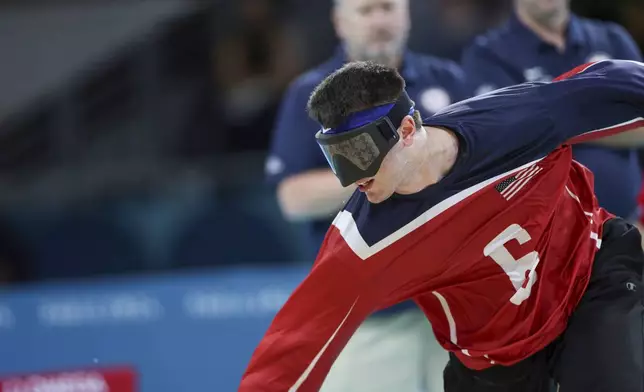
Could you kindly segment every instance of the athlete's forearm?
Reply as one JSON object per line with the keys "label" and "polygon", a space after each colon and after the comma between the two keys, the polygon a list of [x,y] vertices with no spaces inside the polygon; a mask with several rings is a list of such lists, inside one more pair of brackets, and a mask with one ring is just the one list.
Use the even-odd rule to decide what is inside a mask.
{"label": "athlete's forearm", "polygon": [[355,190],[354,186],[343,188],[334,174],[328,169],[307,172],[289,177],[282,181],[278,188],[278,199],[282,212],[286,218],[293,221],[320,218],[333,218]]}

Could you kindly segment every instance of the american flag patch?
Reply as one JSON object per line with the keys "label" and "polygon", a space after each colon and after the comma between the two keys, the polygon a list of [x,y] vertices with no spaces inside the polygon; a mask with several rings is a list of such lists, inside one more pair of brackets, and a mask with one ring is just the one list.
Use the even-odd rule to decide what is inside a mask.
{"label": "american flag patch", "polygon": [[513,197],[533,178],[543,169],[536,165],[524,169],[517,173],[505,179],[495,186],[495,188],[506,200],[510,200]]}

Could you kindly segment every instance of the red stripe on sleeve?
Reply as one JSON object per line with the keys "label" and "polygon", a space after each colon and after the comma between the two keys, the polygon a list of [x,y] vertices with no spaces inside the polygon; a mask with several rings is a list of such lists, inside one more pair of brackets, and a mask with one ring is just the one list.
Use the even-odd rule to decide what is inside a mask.
{"label": "red stripe on sleeve", "polygon": [[593,65],[597,63],[598,62],[589,62],[576,67],[573,69],[561,75],[553,80],[554,82],[559,81],[570,78],[575,75],[579,74],[583,72],[588,68]]}

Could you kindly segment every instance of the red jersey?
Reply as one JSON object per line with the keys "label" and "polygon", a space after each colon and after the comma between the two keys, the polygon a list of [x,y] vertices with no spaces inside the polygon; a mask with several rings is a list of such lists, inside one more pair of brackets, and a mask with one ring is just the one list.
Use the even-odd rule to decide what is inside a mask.
{"label": "red jersey", "polygon": [[644,66],[639,62],[605,61],[581,67],[554,83],[532,83],[510,87],[452,105],[427,120],[425,125],[450,128],[459,138],[459,156],[451,172],[439,182],[414,195],[395,195],[381,204],[370,204],[362,193],[355,193],[333,222],[311,272],[279,312],[253,356],[241,384],[240,391],[317,391],[338,354],[361,322],[373,312],[412,298],[429,318],[440,345],[456,354],[466,366],[479,370],[496,364],[511,365],[537,352],[562,333],[570,316],[586,289],[596,251],[601,247],[602,224],[611,216],[598,206],[594,195],[592,173],[572,160],[571,143],[644,126]]}

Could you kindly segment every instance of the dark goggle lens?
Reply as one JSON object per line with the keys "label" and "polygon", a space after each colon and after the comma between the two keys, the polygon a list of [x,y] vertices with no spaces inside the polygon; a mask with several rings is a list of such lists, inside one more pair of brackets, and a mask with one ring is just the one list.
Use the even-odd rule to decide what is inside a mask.
{"label": "dark goggle lens", "polygon": [[355,136],[337,143],[326,145],[321,145],[322,150],[333,171],[337,172],[334,161],[334,156],[342,156],[358,169],[365,172],[377,159],[380,155],[380,151],[376,143],[369,133],[362,133]]}

